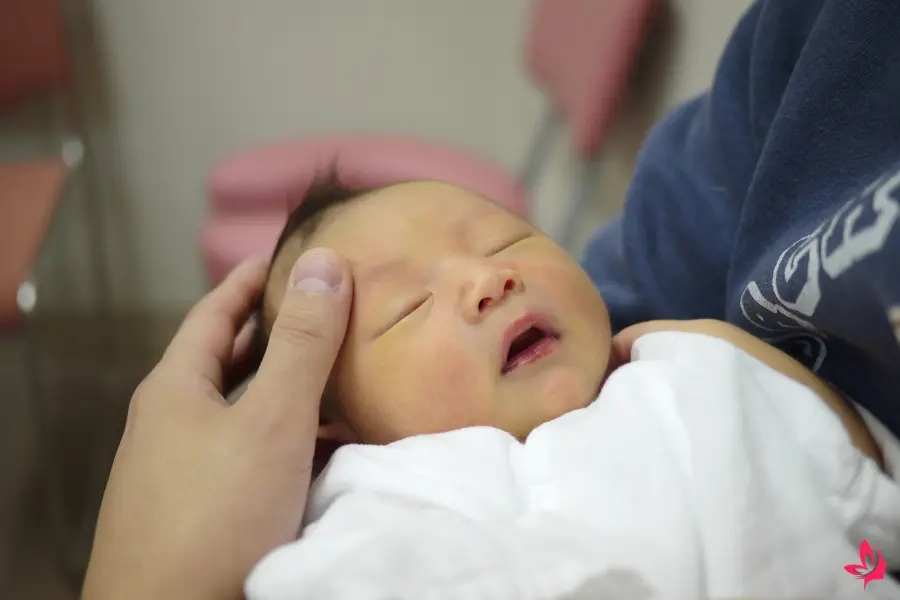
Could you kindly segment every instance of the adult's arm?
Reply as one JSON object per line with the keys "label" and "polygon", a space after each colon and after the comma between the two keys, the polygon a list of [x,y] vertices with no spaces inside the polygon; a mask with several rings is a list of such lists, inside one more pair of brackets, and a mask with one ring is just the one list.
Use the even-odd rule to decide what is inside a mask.
{"label": "adult's arm", "polygon": [[[655,319],[723,318],[733,246],[750,186],[770,130],[794,68],[825,8],[834,10],[835,0],[759,0],[747,11],[734,30],[720,60],[710,91],[678,108],[654,127],[644,144],[622,214],[616,220],[598,230],[588,243],[582,263],[607,301],[615,332],[635,323]],[[852,5],[840,9],[852,13]],[[773,232],[781,225],[773,222]]]}
{"label": "adult's arm", "polygon": [[83,594],[84,600],[221,600],[241,598],[244,579],[262,555],[298,535],[311,473],[321,395],[346,331],[352,284],[346,264],[328,251],[311,251],[299,259],[273,329],[259,372],[239,403],[229,407],[221,393],[227,371],[249,346],[239,332],[265,282],[266,266],[258,262],[244,263],[192,310],[159,363],[133,395],[123,436],[104,496]]}

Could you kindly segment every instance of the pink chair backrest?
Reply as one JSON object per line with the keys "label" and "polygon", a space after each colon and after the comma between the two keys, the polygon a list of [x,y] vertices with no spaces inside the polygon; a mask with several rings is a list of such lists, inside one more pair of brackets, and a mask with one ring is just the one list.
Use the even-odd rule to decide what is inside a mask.
{"label": "pink chair backrest", "polygon": [[67,85],[70,69],[63,31],[61,0],[0,0],[0,110],[11,108],[33,95],[60,88]]}
{"label": "pink chair backrest", "polygon": [[627,89],[628,77],[638,55],[649,18],[659,0],[536,0],[527,48],[527,66],[536,83],[542,87],[568,122],[576,151],[586,155],[593,154],[604,134],[618,102]]}

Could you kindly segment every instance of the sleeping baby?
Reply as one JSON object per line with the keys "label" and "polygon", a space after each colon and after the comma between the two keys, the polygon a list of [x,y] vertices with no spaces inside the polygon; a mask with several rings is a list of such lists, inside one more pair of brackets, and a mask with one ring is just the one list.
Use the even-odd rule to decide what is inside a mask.
{"label": "sleeping baby", "polygon": [[[277,245],[261,308],[262,332],[269,332],[294,261],[305,249],[331,247],[351,263],[355,295],[347,335],[322,400],[319,438],[342,444],[312,484],[301,538],[263,558],[245,584],[249,600],[285,600],[290,598],[415,599],[710,598],[752,596],[852,598],[862,595],[864,585],[843,567],[863,560],[867,598],[900,598],[900,587],[883,571],[900,565],[900,445],[884,427],[786,355],[732,326],[708,321],[639,325],[612,338],[604,300],[579,266],[551,238],[495,203],[449,184],[421,180],[363,191],[344,189],[332,174],[313,184],[287,223]],[[872,559],[859,559],[864,539]]]}

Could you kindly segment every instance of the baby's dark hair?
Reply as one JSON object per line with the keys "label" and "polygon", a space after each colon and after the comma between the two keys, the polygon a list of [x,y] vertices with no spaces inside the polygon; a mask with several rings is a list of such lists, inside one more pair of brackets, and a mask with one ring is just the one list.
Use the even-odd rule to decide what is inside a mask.
{"label": "baby's dark hair", "polygon": [[[271,257],[267,280],[272,276],[272,266],[287,242],[298,237],[304,245],[321,225],[324,219],[331,210],[378,189],[373,187],[369,188],[354,188],[346,185],[341,181],[336,166],[332,166],[316,175],[298,202],[289,202],[297,205],[290,212],[284,227],[277,241]],[[276,307],[268,306],[265,290],[259,297],[254,311],[258,324],[254,344],[257,355],[261,358],[266,346],[276,312]]]}

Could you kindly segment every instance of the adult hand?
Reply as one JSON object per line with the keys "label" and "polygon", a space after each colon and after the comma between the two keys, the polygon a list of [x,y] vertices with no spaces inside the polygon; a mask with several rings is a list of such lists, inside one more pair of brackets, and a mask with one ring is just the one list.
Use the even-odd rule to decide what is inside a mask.
{"label": "adult hand", "polygon": [[619,365],[630,361],[632,347],[638,338],[651,333],[663,331],[676,331],[706,335],[720,338],[730,343],[761,362],[812,390],[827,404],[842,421],[854,445],[862,452],[873,459],[883,468],[881,452],[858,413],[836,388],[818,377],[815,373],[780,350],[734,325],[716,320],[703,319],[687,321],[651,321],[634,325],[623,330],[612,339],[612,357]]}
{"label": "adult hand", "polygon": [[827,387],[807,369],[779,350],[736,326],[726,322],[708,319],[678,321],[674,320],[661,320],[644,322],[625,328],[612,339],[613,355],[622,363],[630,361],[632,347],[638,338],[651,333],[665,331],[675,331],[707,335],[723,339],[764,363],[788,376],[820,391]]}
{"label": "adult hand", "polygon": [[247,334],[238,335],[264,285],[266,266],[258,261],[243,264],[191,311],[157,366],[136,390],[103,500],[83,594],[84,600],[129,599],[220,599],[241,597],[243,581],[256,562],[268,551],[297,537],[310,479],[321,395],[346,331],[353,284],[346,264],[327,249],[309,251],[297,261],[257,377],[236,406],[228,406],[223,397],[223,382],[229,369],[249,347]]}

